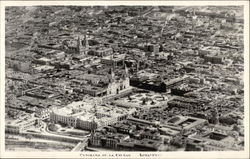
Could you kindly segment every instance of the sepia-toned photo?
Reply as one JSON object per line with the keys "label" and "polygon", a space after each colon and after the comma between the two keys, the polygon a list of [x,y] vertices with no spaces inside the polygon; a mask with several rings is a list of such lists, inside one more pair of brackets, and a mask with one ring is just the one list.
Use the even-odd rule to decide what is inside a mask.
{"label": "sepia-toned photo", "polygon": [[1,151],[9,154],[19,152],[26,154],[31,153],[58,153],[79,154],[75,157],[86,158],[127,158],[131,157],[146,158],[161,158],[170,153],[184,154],[188,152],[199,153],[199,157],[204,157],[202,153],[218,154],[226,152],[244,154],[248,151],[249,127],[249,102],[248,97],[249,77],[248,59],[249,49],[245,39],[250,37],[246,30],[246,18],[249,18],[249,10],[246,14],[246,5],[228,4],[193,5],[190,1],[188,5],[161,3],[114,4],[102,3],[80,5],[76,3],[62,5],[57,3],[24,5],[16,5],[13,1],[13,5],[5,5],[1,11],[5,16],[1,20],[1,31],[4,27],[4,36],[1,40],[1,59],[5,66],[1,83],[3,104],[1,110],[1,116],[3,116],[1,137],[4,143]]}

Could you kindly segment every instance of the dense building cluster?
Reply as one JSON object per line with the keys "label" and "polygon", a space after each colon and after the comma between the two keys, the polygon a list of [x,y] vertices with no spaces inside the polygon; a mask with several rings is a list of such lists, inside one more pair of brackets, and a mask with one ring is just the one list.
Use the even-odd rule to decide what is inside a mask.
{"label": "dense building cluster", "polygon": [[55,137],[70,140],[75,137],[74,141],[83,138],[78,131],[83,130],[88,132],[85,148],[97,150],[102,149],[137,151],[218,151],[232,150],[236,151],[244,149],[244,90],[243,75],[244,71],[243,18],[243,6],[209,6],[205,7],[163,6],[84,6],[34,6],[32,7],[6,7],[5,13],[6,29],[6,44],[5,117],[5,130],[7,134],[23,135],[28,134],[35,138],[47,135],[51,139]]}

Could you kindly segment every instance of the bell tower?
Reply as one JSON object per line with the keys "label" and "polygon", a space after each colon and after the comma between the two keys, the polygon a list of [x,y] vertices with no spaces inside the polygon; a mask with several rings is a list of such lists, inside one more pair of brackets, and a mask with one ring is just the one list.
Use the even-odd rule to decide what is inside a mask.
{"label": "bell tower", "polygon": [[109,83],[113,83],[115,80],[115,76],[113,68],[111,68],[110,71]]}
{"label": "bell tower", "polygon": [[87,53],[89,49],[89,45],[88,41],[87,34],[85,34],[84,37],[82,37],[78,36],[77,45],[77,50],[79,54],[87,54]]}
{"label": "bell tower", "polygon": [[77,41],[77,52],[80,54],[82,51],[81,39],[79,35]]}
{"label": "bell tower", "polygon": [[129,77],[128,69],[125,63],[124,73],[123,76],[125,80],[127,77]]}
{"label": "bell tower", "polygon": [[84,43],[83,44],[86,49],[89,49],[89,46],[87,34],[85,34],[84,37]]}

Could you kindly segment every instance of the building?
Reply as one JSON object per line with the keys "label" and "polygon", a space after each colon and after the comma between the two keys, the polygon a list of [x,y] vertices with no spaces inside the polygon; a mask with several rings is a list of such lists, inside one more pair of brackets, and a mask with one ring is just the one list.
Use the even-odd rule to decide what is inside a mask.
{"label": "building", "polygon": [[89,51],[88,54],[89,55],[98,56],[99,57],[103,57],[108,56],[113,54],[113,49],[111,48],[107,48],[103,47],[101,48],[97,48],[94,50]]}
{"label": "building", "polygon": [[128,72],[128,70],[125,64],[125,69],[123,75],[123,77],[122,77],[117,80],[115,79],[115,75],[112,69],[111,70],[111,74],[109,80],[109,84],[107,88],[107,93],[108,95],[113,94],[119,94],[120,92],[129,88],[130,84]]}
{"label": "building", "polygon": [[194,91],[189,87],[179,87],[181,86],[173,88],[171,90],[171,94],[179,96],[183,96],[185,94]]}
{"label": "building", "polygon": [[118,133],[109,133],[105,135],[104,135],[101,133],[98,132],[96,133],[92,136],[90,141],[90,145],[96,147],[103,147],[107,148],[116,149],[118,148],[118,143],[122,142],[120,141],[127,139],[125,138],[129,138],[129,135],[122,134]]}
{"label": "building", "polygon": [[223,64],[225,60],[225,57],[220,55],[218,55],[218,54],[220,50],[216,47],[203,47],[205,48],[201,48],[198,52],[199,57],[203,58],[206,61],[204,62],[209,62],[213,64]]}
{"label": "building", "polygon": [[57,123],[69,126],[86,130],[94,130],[102,126],[106,126],[122,120],[126,119],[128,115],[132,114],[136,111],[135,110],[134,108],[129,109],[125,108],[117,107],[109,105],[97,105],[92,102],[97,99],[92,99],[93,101],[89,100],[90,101],[84,101],[74,102],[62,108],[53,110],[50,115],[50,121],[54,123]]}
{"label": "building", "polygon": [[141,119],[131,117],[127,118],[127,120],[128,122],[133,124],[138,125],[146,126],[155,125],[155,124],[149,121]]}
{"label": "building", "polygon": [[223,64],[225,60],[225,57],[217,55],[206,55],[204,58],[205,62],[209,62],[215,64]]}
{"label": "building", "polygon": [[39,124],[40,120],[41,119],[36,118],[35,115],[36,114],[29,114],[23,113],[19,116],[20,117],[14,120],[6,120],[5,132],[11,133],[15,133],[15,134],[25,131],[30,128],[38,124]]}
{"label": "building", "polygon": [[33,62],[33,63],[41,65],[49,65],[51,61],[52,60],[45,57],[42,57],[38,59],[34,59]]}
{"label": "building", "polygon": [[134,145],[134,150],[137,151],[157,151],[159,150],[161,145],[163,144],[161,140],[157,140],[147,139],[145,138],[141,140],[137,140]]}
{"label": "building", "polygon": [[68,44],[70,43],[66,41],[68,40],[64,40],[62,44],[62,51],[66,52],[64,53],[75,54],[87,54],[87,53],[89,50],[89,46],[87,36],[85,33],[84,38],[81,38],[79,35],[76,43],[77,44]]}
{"label": "building", "polygon": [[10,64],[9,62],[10,66],[11,67],[15,70],[26,73],[32,73],[33,69],[32,68],[31,62],[25,61],[27,62],[21,61],[19,61],[15,60],[15,61],[13,60]]}
{"label": "building", "polygon": [[119,66],[124,66],[125,54],[122,54],[114,55],[113,54],[102,58],[101,61],[101,63],[106,64],[110,66],[116,67]]}
{"label": "building", "polygon": [[91,74],[86,74],[75,77],[79,80],[83,80],[87,82],[82,82],[82,84],[80,88],[78,87],[75,89],[73,89],[77,92],[80,92],[88,94],[95,97],[100,97],[116,95],[130,89],[130,82],[128,72],[126,65],[122,76],[120,77],[116,77],[112,68],[110,71],[110,74],[107,76]]}
{"label": "building", "polygon": [[166,84],[162,81],[156,79],[156,80],[145,79],[144,77],[144,79],[139,77],[132,77],[130,80],[130,82],[131,86],[147,90],[149,90],[157,92],[166,92]]}
{"label": "building", "polygon": [[36,111],[36,116],[42,120],[49,119],[50,117],[51,110],[47,108],[42,109],[44,108],[37,108]]}
{"label": "building", "polygon": [[236,138],[226,134],[220,132],[214,131],[203,134],[200,134],[188,137],[187,140],[187,142],[185,150],[188,151],[226,151],[224,150],[238,151],[243,150],[243,146],[241,144],[242,141],[237,139]]}
{"label": "building", "polygon": [[158,151],[163,143],[163,140],[159,139],[155,140],[156,139],[143,138],[138,140],[133,138],[131,138],[129,134],[118,133],[104,132],[106,133],[100,132],[95,132],[91,137],[90,142],[90,146],[97,147],[103,147],[111,149],[119,150],[123,150],[142,151]]}
{"label": "building", "polygon": [[172,118],[168,121],[168,123],[173,125],[174,126],[178,127],[185,131],[188,131],[192,129],[201,128],[207,121],[208,120],[193,117],[189,116],[176,116]]}
{"label": "building", "polygon": [[145,51],[153,52],[154,53],[159,53],[160,49],[160,45],[156,44],[149,44],[145,46]]}
{"label": "building", "polygon": [[217,108],[212,109],[214,110],[210,110],[212,111],[211,114],[211,118],[210,121],[211,119],[211,123],[216,124],[220,123],[219,122],[219,116]]}
{"label": "building", "polygon": [[137,73],[137,74],[130,78],[130,82],[131,86],[147,90],[158,92],[166,92],[166,85],[163,79],[158,77],[160,75],[153,73],[151,73],[147,71],[143,70],[142,70],[138,72]]}
{"label": "building", "polygon": [[183,77],[179,77],[170,79],[168,79],[164,81],[166,85],[166,89],[170,89],[174,87],[178,86],[182,84],[187,80],[189,79],[189,76],[185,75]]}

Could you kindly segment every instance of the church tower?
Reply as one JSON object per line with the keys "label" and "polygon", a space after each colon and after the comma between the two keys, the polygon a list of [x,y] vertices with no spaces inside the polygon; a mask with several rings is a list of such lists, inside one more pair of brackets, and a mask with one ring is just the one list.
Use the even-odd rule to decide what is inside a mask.
{"label": "church tower", "polygon": [[218,124],[219,122],[219,117],[217,108],[214,108],[211,113],[212,117],[211,120],[213,124]]}
{"label": "church tower", "polygon": [[129,77],[128,69],[125,63],[124,76],[122,76],[126,79],[128,77]]}
{"label": "church tower", "polygon": [[87,35],[86,33],[83,38],[80,38],[80,36],[78,36],[77,45],[77,50],[79,54],[87,54],[87,53],[89,49],[89,45]]}
{"label": "church tower", "polygon": [[81,39],[78,35],[77,44],[77,51],[80,55],[82,52],[82,46]]}
{"label": "church tower", "polygon": [[129,87],[130,85],[129,72],[127,67],[125,63],[124,76],[123,85],[123,89],[125,89]]}
{"label": "church tower", "polygon": [[115,80],[115,76],[113,68],[111,68],[110,72],[109,83],[113,83]]}
{"label": "church tower", "polygon": [[83,46],[87,49],[89,49],[89,45],[87,35],[86,33],[84,36],[84,42]]}

